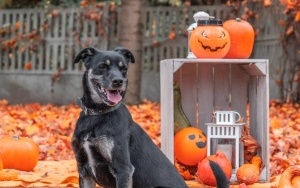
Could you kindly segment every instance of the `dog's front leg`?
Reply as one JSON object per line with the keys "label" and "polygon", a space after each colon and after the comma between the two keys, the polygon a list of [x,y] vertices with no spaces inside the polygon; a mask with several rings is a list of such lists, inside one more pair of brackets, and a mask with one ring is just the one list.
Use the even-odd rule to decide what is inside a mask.
{"label": "dog's front leg", "polygon": [[121,168],[119,168],[115,170],[112,171],[114,171],[113,173],[116,179],[116,188],[132,188],[132,178],[134,171],[134,167],[130,164],[131,165]]}
{"label": "dog's front leg", "polygon": [[82,188],[94,188],[96,187],[96,183],[92,177],[89,172],[88,166],[81,163],[82,162],[81,159],[83,158],[79,158],[76,154],[77,158],[76,156],[78,162],[77,163],[78,172],[79,176],[79,187]]}
{"label": "dog's front leg", "polygon": [[84,177],[79,175],[79,187],[82,188],[95,188],[96,186],[96,184],[92,177],[88,176]]}
{"label": "dog's front leg", "polygon": [[[112,152],[112,165],[110,170],[116,179],[116,188],[132,188],[133,181],[132,180],[134,171],[134,167],[131,163],[130,158],[129,148],[127,142],[123,142],[123,143],[117,143],[115,144],[119,147],[115,147]],[[122,138],[120,141],[122,142]]]}
{"label": "dog's front leg", "polygon": [[80,188],[95,188],[96,186],[96,184],[92,177],[90,176],[87,168],[88,168],[85,164],[87,163],[86,159],[86,155],[84,151],[80,146],[80,144],[79,140],[75,137],[73,137],[72,140],[72,147],[75,155],[76,163],[77,161],[77,166],[79,177],[79,184]]}

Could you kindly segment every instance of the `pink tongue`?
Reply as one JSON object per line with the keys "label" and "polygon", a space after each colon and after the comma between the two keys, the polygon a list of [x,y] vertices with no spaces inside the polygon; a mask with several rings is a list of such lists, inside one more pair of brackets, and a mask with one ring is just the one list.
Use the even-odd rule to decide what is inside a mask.
{"label": "pink tongue", "polygon": [[109,100],[114,103],[116,104],[117,103],[121,101],[122,99],[122,97],[118,91],[112,90],[107,90],[107,94],[108,100]]}

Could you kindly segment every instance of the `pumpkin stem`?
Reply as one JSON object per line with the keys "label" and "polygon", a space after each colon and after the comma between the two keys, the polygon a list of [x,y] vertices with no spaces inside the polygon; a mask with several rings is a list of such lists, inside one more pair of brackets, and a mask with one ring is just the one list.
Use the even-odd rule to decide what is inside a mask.
{"label": "pumpkin stem", "polygon": [[241,22],[241,18],[236,18],[235,21],[240,22]]}
{"label": "pumpkin stem", "polygon": [[14,140],[19,140],[21,138],[17,135],[13,135],[12,138]]}

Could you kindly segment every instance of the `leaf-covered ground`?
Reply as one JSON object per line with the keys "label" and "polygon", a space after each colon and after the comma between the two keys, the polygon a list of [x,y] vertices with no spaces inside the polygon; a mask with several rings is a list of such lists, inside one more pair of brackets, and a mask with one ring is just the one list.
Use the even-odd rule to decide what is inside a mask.
{"label": "leaf-covered ground", "polygon": [[[21,105],[11,105],[5,100],[0,100],[0,137],[7,135],[17,135],[30,137],[38,144],[40,151],[40,161],[57,161],[74,159],[73,153],[70,145],[72,133],[76,123],[77,118],[81,110],[77,105],[72,104],[61,106],[57,106],[50,104],[42,105],[38,103],[34,103]],[[283,104],[273,101],[270,104],[270,132],[271,176],[280,174],[289,166],[295,164],[300,164],[300,104]],[[147,101],[143,101],[140,105],[128,106],[134,120],[140,124],[157,145],[160,145],[160,104]]]}

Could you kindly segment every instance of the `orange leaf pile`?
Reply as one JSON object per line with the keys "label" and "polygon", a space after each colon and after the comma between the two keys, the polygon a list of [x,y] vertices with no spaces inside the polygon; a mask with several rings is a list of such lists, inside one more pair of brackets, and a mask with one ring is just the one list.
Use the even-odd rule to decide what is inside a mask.
{"label": "orange leaf pile", "polygon": [[[0,137],[7,135],[13,135],[26,136],[31,138],[39,145],[41,161],[57,161],[75,159],[71,147],[71,139],[76,123],[78,117],[81,110],[77,105],[72,104],[61,106],[50,104],[43,104],[36,103],[20,105],[11,105],[5,100],[0,100]],[[300,164],[300,138],[299,134],[300,128],[300,104],[279,103],[275,101],[270,101],[270,148],[271,176],[280,174],[288,167],[296,164]],[[160,104],[144,100],[140,105],[128,106],[133,118],[147,133],[158,146],[160,146]]]}
{"label": "orange leaf pile", "polygon": [[270,149],[271,175],[276,175],[280,174],[287,168],[292,165],[300,164],[300,133],[299,135],[300,129],[300,104],[294,104],[288,103],[282,104],[275,101],[271,101],[270,104]]}
{"label": "orange leaf pile", "polygon": [[[77,105],[73,104],[58,106],[51,104],[43,104],[36,103],[20,105],[9,105],[8,101],[4,100],[0,100],[0,115],[1,119],[0,126],[0,137],[7,135],[11,136],[14,135],[24,136],[31,138],[39,147],[40,155],[39,160],[56,160],[54,161],[62,160],[75,159],[71,148],[71,139],[76,123],[78,117],[81,110]],[[160,145],[160,108],[159,104],[145,101],[142,104],[133,106],[127,106],[132,114],[134,120],[140,124],[142,128],[146,131],[156,144]]]}
{"label": "orange leaf pile", "polygon": [[42,105],[37,103],[21,105],[9,105],[7,101],[1,99],[0,104],[0,114],[1,120],[0,137],[7,135],[11,136],[14,135],[24,136],[31,138],[39,147],[40,155],[39,160],[54,160],[73,159],[73,154],[71,151],[71,139],[72,133],[75,127],[77,117],[78,117],[80,110],[76,105],[72,104],[64,106],[56,106],[49,104]]}

